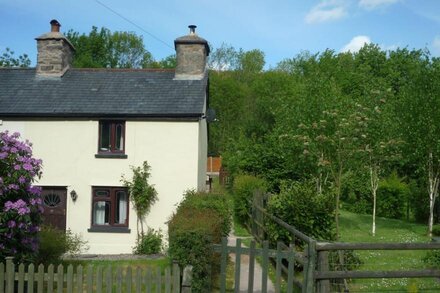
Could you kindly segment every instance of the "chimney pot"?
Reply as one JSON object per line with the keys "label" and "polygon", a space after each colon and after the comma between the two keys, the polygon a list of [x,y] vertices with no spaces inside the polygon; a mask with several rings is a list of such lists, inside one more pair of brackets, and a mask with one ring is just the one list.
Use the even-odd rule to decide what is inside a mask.
{"label": "chimney pot", "polygon": [[52,19],[50,23],[51,25],[51,32],[60,32],[60,29],[61,25],[57,20],[53,19],[53,21]]}
{"label": "chimney pot", "polygon": [[193,34],[191,35],[195,34],[195,29],[198,27],[195,25],[190,25],[188,26],[190,30],[190,34]]}

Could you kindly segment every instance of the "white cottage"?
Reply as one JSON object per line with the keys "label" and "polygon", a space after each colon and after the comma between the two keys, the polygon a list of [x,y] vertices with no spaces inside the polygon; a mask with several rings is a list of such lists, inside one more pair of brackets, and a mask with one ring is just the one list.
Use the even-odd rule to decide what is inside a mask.
{"label": "white cottage", "polygon": [[36,68],[25,69],[7,68],[0,69],[0,131],[20,132],[23,138],[33,142],[34,157],[43,159],[43,176],[37,184],[42,186],[45,206],[45,221],[62,229],[70,229],[76,233],[81,233],[90,246],[88,253],[99,254],[131,253],[136,237],[136,215],[120,180],[122,174],[131,177],[130,166],[140,166],[147,160],[152,169],[150,182],[155,185],[159,197],[146,220],[148,226],[166,231],[166,223],[186,189],[204,189],[205,185],[207,149],[207,129],[206,118],[208,77],[206,70],[206,59],[209,53],[207,41],[197,36],[194,26],[190,26],[190,34],[175,40],[177,56],[177,70],[89,69],[77,69],[70,67],[74,47],[59,30],[60,24],[53,19],[51,31],[37,38],[38,48],[38,60]]}

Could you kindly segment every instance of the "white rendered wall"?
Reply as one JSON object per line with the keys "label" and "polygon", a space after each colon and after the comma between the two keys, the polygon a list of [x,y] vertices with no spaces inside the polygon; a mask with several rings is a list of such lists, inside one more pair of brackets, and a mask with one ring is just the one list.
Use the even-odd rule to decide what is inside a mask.
{"label": "white rendered wall", "polygon": [[[129,227],[132,233],[91,233],[87,231],[91,224],[91,186],[121,186],[121,175],[131,178],[130,166],[141,166],[146,159],[151,167],[150,183],[154,184],[159,198],[146,220],[147,225],[156,229],[161,228],[166,236],[166,222],[182,198],[183,192],[188,189],[195,189],[203,187],[206,174],[206,132],[206,125],[203,120],[199,122],[160,122],[126,121],[125,148],[128,159],[111,159],[95,158],[98,144],[98,121],[11,121],[3,120],[0,125],[0,131],[9,130],[10,132],[19,131],[24,139],[29,139],[33,144],[34,157],[43,159],[43,176],[37,184],[43,186],[68,186],[67,211],[67,227],[76,233],[81,233],[91,247],[87,253],[98,254],[109,254],[130,253],[136,239],[136,218],[134,210],[129,210]],[[74,203],[68,194],[74,189],[78,194],[78,198]]]}

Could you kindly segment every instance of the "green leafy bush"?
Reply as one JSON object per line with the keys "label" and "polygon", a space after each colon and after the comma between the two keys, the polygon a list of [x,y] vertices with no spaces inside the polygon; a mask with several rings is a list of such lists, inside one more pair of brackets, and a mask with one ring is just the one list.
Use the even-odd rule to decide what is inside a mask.
{"label": "green leafy bush", "polygon": [[432,236],[439,237],[440,235],[440,226],[438,223],[437,225],[433,225],[432,232]]}
{"label": "green leafy bush", "polygon": [[430,268],[439,269],[440,267],[440,250],[434,250],[427,252],[426,256],[422,259],[424,263],[428,265]]}
{"label": "green leafy bush", "polygon": [[232,190],[233,194],[234,206],[234,213],[238,220],[243,224],[247,223],[248,217],[248,213],[250,213],[251,208],[251,204],[249,203],[252,199],[255,191],[260,189],[263,193],[266,189],[266,182],[262,179],[249,175],[240,175],[235,178]]}
{"label": "green leafy bush", "polygon": [[[314,184],[310,182],[294,182],[287,186],[283,186],[279,194],[271,196],[268,201],[267,210],[269,213],[281,219],[307,235],[316,239],[329,241],[335,239],[334,226],[334,196],[332,192],[317,193]],[[268,220],[266,224],[268,231],[268,236],[271,243],[274,244],[278,241],[283,241],[288,244],[292,239],[290,233],[272,221]]]}
{"label": "green leafy bush", "polygon": [[51,264],[55,264],[60,262],[61,258],[64,254],[69,254],[73,256],[77,255],[88,249],[87,241],[83,239],[81,235],[73,233],[69,228],[67,231],[62,231],[49,226],[43,226],[38,234],[40,242],[40,246],[37,254],[36,263]]}
{"label": "green leafy bush", "polygon": [[133,253],[136,254],[148,255],[153,254],[157,254],[161,252],[162,250],[162,245],[163,235],[162,235],[160,230],[157,231],[151,228],[148,228],[147,233],[145,233],[141,234],[139,240],[138,238],[136,246],[133,249]]}
{"label": "green leafy bush", "polygon": [[356,174],[353,172],[347,172],[343,177],[343,184],[341,192],[341,201],[343,201],[343,208],[348,211],[356,213],[367,214],[371,214],[373,209],[373,204],[371,190],[367,183],[369,182],[369,177],[365,176],[365,174]]}
{"label": "green leafy bush", "polygon": [[396,172],[393,172],[390,176],[381,182],[377,191],[377,215],[380,216],[389,218],[400,219],[404,218],[406,213],[406,209],[407,199],[410,192],[409,186],[399,178]]}
{"label": "green leafy bush", "polygon": [[222,217],[214,211],[207,213],[205,209],[199,209],[192,207],[180,207],[170,220],[168,229],[169,235],[169,254],[172,259],[177,261],[180,266],[193,265],[193,275],[192,288],[193,292],[210,292],[211,280],[219,273],[215,268],[220,268],[219,261],[219,256],[213,253],[212,244],[220,242],[222,235]]}
{"label": "green leafy bush", "polygon": [[199,210],[208,210],[208,213],[213,211],[219,215],[221,219],[221,223],[222,231],[221,235],[225,237],[228,236],[232,226],[231,215],[231,206],[227,198],[224,194],[209,193],[203,192],[197,192],[193,190],[189,190],[185,192],[184,199],[180,204],[177,211],[184,209],[193,208]]}

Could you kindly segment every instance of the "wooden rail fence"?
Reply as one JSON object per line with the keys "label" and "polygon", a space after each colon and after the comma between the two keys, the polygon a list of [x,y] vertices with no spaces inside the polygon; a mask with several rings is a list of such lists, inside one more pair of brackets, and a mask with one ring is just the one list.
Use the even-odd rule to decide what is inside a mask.
{"label": "wooden rail fence", "polygon": [[147,268],[146,269],[127,267],[125,268],[108,266],[104,267],[100,266],[90,266],[84,267],[79,265],[75,268],[71,265],[66,266],[60,265],[55,268],[54,265],[50,265],[45,268],[42,264],[37,267],[32,264],[26,266],[23,264],[19,264],[18,269],[12,257],[7,257],[5,263],[0,263],[0,292],[11,293],[17,292],[20,293],[41,293],[45,292],[70,293],[115,292],[119,293],[136,291],[137,293],[144,292],[186,293],[191,292],[191,267],[185,267],[181,288],[181,272],[179,267],[176,263],[171,267],[167,268],[163,271],[159,268],[154,270]]}
{"label": "wooden rail fence", "polygon": [[[440,278],[440,270],[435,269],[399,270],[380,270],[380,269],[368,271],[336,269],[331,270],[329,263],[329,252],[334,251],[339,252],[341,266],[344,267],[343,251],[348,251],[367,250],[371,251],[386,250],[440,250],[440,242],[420,243],[330,243],[320,242],[304,234],[282,220],[268,213],[265,208],[268,195],[257,192],[254,197],[251,203],[252,209],[248,215],[250,220],[249,227],[253,236],[261,243],[265,243],[267,239],[266,225],[270,222],[275,223],[290,233],[292,239],[289,246],[291,251],[295,254],[296,259],[301,260],[302,267],[302,283],[292,282],[303,292],[331,292],[331,287],[330,280],[337,280],[342,281],[345,285],[345,292],[349,292],[346,280],[351,279],[399,278]],[[284,261],[281,264],[283,271],[288,271],[289,267],[284,266]],[[300,242],[302,247],[295,248],[295,242]]]}

